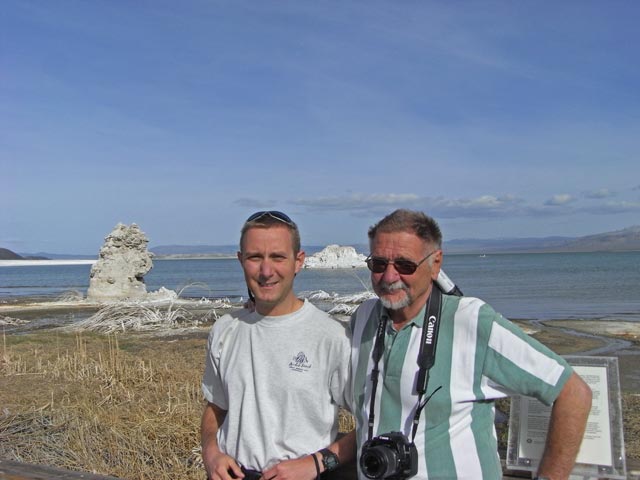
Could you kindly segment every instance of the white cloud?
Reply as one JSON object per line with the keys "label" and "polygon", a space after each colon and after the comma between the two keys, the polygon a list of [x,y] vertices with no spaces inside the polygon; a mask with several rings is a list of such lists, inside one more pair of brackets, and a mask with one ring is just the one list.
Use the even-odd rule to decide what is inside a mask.
{"label": "white cloud", "polygon": [[544,204],[548,206],[562,206],[566,205],[575,201],[575,199],[572,195],[568,194],[558,194],[547,200]]}
{"label": "white cloud", "polygon": [[425,203],[428,207],[428,212],[436,217],[453,218],[491,217],[522,212],[522,208],[524,204],[522,200],[512,195],[497,196],[489,195],[484,195],[474,198],[445,199],[443,198],[433,199],[424,199]]}
{"label": "white cloud", "polygon": [[584,192],[584,194],[585,198],[594,199],[602,199],[612,197],[616,195],[616,192],[614,192],[606,188]]}
{"label": "white cloud", "polygon": [[416,194],[361,194],[357,193],[351,195],[298,199],[288,202],[294,205],[314,210],[326,209],[350,212],[359,216],[364,215],[375,217],[385,214],[396,208],[404,208],[422,210],[435,217],[448,218],[494,217],[499,215],[524,213],[525,206],[523,200],[512,195],[505,195],[501,196],[487,195],[470,198],[422,197]]}
{"label": "white cloud", "polygon": [[[630,200],[612,201],[606,198],[616,194],[606,188],[575,195],[569,193],[557,194],[542,202],[523,198],[510,194],[485,194],[473,197],[422,196],[414,193],[354,193],[342,195],[311,197],[300,197],[288,200],[284,199],[279,203],[286,204],[312,212],[321,212],[325,211],[340,212],[363,219],[375,219],[385,215],[398,208],[405,208],[423,211],[437,219],[456,219],[472,221],[486,219],[500,219],[555,218],[574,216],[578,214],[599,215],[630,214],[640,211],[640,202]],[[272,204],[249,198],[243,198],[233,202],[239,205],[257,208],[271,208]],[[591,202],[587,204],[585,198]]]}

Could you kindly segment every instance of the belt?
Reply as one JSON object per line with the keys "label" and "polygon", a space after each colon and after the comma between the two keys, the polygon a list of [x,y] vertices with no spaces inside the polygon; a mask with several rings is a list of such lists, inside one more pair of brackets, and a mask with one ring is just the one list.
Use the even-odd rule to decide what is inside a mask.
{"label": "belt", "polygon": [[[258,480],[261,478],[262,474],[260,471],[256,470],[248,469],[243,466],[241,466],[241,470],[244,475],[244,480]],[[233,478],[237,478],[230,470],[229,473],[232,477]],[[207,480],[211,480],[211,478],[207,476]]]}
{"label": "belt", "polygon": [[244,480],[259,480],[262,476],[262,472],[256,470],[248,469],[242,466],[241,469],[244,475]]}

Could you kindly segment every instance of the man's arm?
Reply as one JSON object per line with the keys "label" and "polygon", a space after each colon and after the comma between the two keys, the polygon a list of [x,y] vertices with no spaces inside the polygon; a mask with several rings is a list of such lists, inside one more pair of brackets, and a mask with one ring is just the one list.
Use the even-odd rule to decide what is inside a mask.
{"label": "man's arm", "polygon": [[[311,454],[297,459],[283,461],[262,472],[264,479],[270,479],[275,477],[279,480],[313,480],[317,478],[317,473],[314,460],[311,455],[315,455],[319,468],[320,474],[325,470],[322,461],[322,456],[318,451]],[[328,449],[337,455],[340,466],[349,463],[355,458],[356,450],[356,438],[355,429],[328,446]]]}
{"label": "man's arm", "polygon": [[202,455],[205,468],[209,479],[212,480],[229,480],[233,478],[229,473],[230,470],[238,478],[242,478],[243,474],[234,459],[221,451],[218,446],[217,437],[217,433],[226,416],[227,412],[216,405],[212,403],[208,402],[204,410],[201,422],[201,435]]}
{"label": "man's arm", "polygon": [[538,476],[547,477],[553,480],[563,480],[568,478],[574,465],[581,444],[592,403],[592,393],[590,388],[577,374],[573,373],[564,386],[553,405],[551,415],[545,448],[538,471]]}

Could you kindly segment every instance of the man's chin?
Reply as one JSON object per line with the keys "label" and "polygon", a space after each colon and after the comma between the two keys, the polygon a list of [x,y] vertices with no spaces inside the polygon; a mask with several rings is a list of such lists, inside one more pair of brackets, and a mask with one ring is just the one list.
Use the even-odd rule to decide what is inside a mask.
{"label": "man's chin", "polygon": [[256,302],[262,304],[266,305],[271,306],[278,303],[279,298],[275,295],[256,295]]}
{"label": "man's chin", "polygon": [[381,302],[384,307],[390,310],[399,310],[409,306],[411,302],[408,296],[405,295],[404,297],[400,299],[394,300],[381,296],[380,299]]}

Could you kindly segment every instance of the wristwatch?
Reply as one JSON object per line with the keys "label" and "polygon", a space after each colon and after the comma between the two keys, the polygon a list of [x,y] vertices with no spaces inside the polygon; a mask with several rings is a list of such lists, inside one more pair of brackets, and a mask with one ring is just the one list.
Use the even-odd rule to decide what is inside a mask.
{"label": "wristwatch", "polygon": [[330,449],[325,448],[320,450],[319,452],[322,456],[322,463],[324,467],[324,471],[330,471],[336,469],[339,465],[339,460],[336,454],[329,450]]}
{"label": "wristwatch", "polygon": [[537,476],[532,479],[533,480],[551,480],[547,477],[541,476]]}

